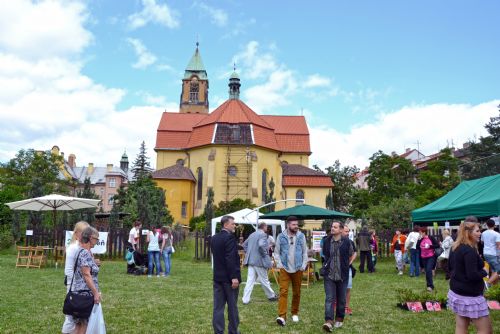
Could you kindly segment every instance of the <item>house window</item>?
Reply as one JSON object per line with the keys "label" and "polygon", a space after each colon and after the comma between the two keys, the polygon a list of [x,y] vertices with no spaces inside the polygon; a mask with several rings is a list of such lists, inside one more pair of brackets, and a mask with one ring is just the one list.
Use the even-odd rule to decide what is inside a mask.
{"label": "house window", "polygon": [[198,103],[199,101],[199,84],[196,79],[192,79],[194,80],[190,83],[190,89],[189,102],[192,103]]}
{"label": "house window", "polygon": [[108,197],[108,203],[109,205],[113,205],[114,199],[114,194],[109,194]]}
{"label": "house window", "polygon": [[187,202],[182,202],[181,207],[181,214],[182,218],[186,218],[187,216]]}
{"label": "house window", "polygon": [[201,167],[197,169],[197,200],[202,200],[203,182],[203,172]]}
{"label": "house window", "polygon": [[109,187],[111,188],[115,188],[116,186],[116,179],[113,177],[109,179]]}
{"label": "house window", "polygon": [[268,176],[268,172],[265,168],[262,172],[262,202],[265,203],[267,195],[267,185],[268,181],[267,180]]}
{"label": "house window", "polygon": [[[299,189],[298,191],[297,189],[296,195],[296,199],[298,200],[303,199],[305,198],[304,191]],[[296,204],[303,204],[303,201],[297,201]]]}
{"label": "house window", "polygon": [[237,170],[236,166],[229,166],[227,171],[229,175],[230,176],[235,177],[237,174]]}

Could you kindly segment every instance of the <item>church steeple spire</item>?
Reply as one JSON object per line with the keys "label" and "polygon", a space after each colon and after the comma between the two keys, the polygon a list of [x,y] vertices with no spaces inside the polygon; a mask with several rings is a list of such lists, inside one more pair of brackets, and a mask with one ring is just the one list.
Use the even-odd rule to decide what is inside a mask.
{"label": "church steeple spire", "polygon": [[209,85],[208,80],[208,76],[203,63],[199,50],[199,44],[197,40],[195,52],[191,58],[185,70],[180,101],[180,112],[189,113],[208,113],[208,89]]}
{"label": "church steeple spire", "polygon": [[229,85],[229,98],[232,99],[239,99],[240,89],[241,85],[239,76],[236,71],[236,65],[234,64],[233,68],[233,72],[230,77],[228,87]]}

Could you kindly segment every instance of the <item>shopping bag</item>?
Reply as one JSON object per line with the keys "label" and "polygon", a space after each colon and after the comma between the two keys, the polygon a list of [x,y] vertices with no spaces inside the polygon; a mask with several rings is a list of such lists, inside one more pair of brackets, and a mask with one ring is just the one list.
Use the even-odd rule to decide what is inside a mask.
{"label": "shopping bag", "polygon": [[90,315],[87,328],[86,334],[106,334],[106,330],[104,320],[101,304],[100,303],[98,304],[94,304],[91,315]]}

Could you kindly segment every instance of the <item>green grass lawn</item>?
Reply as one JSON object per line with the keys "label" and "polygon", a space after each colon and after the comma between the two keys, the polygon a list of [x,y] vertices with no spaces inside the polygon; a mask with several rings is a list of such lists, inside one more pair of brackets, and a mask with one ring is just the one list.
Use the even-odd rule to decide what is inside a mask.
{"label": "green grass lawn", "polygon": [[[168,278],[151,278],[126,275],[124,261],[104,261],[99,278],[103,299],[103,309],[108,333],[212,333],[211,321],[212,301],[211,271],[209,263],[196,263],[192,261],[192,249],[174,254],[172,276]],[[392,261],[379,261],[376,274],[359,274],[355,277],[351,304],[354,314],[346,318],[344,328],[339,332],[361,333],[454,333],[454,315],[448,311],[416,314],[396,308],[396,289],[403,288],[425,289],[425,278],[398,277]],[[63,283],[63,270],[53,268],[35,269],[15,268],[15,255],[0,255],[0,333],[59,333],[63,321],[62,306],[65,295]],[[302,291],[300,320],[298,324],[289,323],[286,327],[280,328],[276,325],[277,303],[268,302],[259,285],[255,286],[250,305],[244,305],[239,301],[241,333],[320,333],[323,320],[324,293],[321,281]],[[446,294],[448,286],[440,272],[434,282],[439,293]],[[500,328],[500,311],[495,311],[491,314],[494,328]],[[272,286],[277,289],[275,282]]]}

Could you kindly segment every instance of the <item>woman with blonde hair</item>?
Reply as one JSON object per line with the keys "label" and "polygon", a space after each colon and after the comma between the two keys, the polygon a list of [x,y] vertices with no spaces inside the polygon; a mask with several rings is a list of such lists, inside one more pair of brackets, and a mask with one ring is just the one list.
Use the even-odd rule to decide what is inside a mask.
{"label": "woman with blonde hair", "polygon": [[490,334],[493,332],[487,303],[483,295],[484,287],[484,283],[483,279],[487,274],[477,248],[481,235],[480,228],[476,217],[469,216],[460,225],[457,238],[453,244],[449,259],[449,267],[451,274],[450,285],[450,289],[448,293],[448,307],[456,314],[456,323],[455,334],[464,334],[468,333],[468,326],[472,322],[476,328],[478,334]]}
{"label": "woman with blonde hair", "polygon": [[[73,276],[73,271],[76,257],[80,247],[79,239],[80,239],[82,231],[90,225],[84,221],[78,221],[75,225],[70,243],[66,248],[65,255],[66,256],[64,274],[65,272],[65,281],[66,289],[69,290],[69,284]],[[66,314],[62,329],[62,333],[73,333],[75,329],[75,323],[72,316],[67,316]]]}

